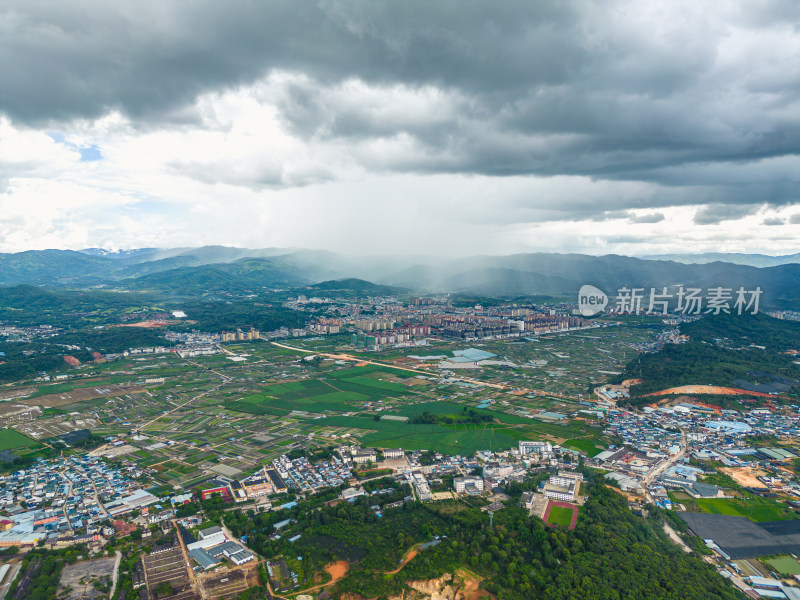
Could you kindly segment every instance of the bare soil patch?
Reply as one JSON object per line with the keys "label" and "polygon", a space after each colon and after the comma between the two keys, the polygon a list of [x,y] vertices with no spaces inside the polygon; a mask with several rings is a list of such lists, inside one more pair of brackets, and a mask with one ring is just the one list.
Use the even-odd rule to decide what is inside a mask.
{"label": "bare soil patch", "polygon": [[763,488],[765,484],[757,479],[758,476],[765,476],[764,472],[757,469],[753,469],[748,467],[719,467],[719,471],[729,476],[733,479],[740,485],[744,487],[750,487]]}
{"label": "bare soil patch", "polygon": [[337,561],[329,564],[324,567],[325,571],[331,575],[332,579],[331,583],[335,582],[343,578],[347,573],[349,569],[349,564],[345,561]]}

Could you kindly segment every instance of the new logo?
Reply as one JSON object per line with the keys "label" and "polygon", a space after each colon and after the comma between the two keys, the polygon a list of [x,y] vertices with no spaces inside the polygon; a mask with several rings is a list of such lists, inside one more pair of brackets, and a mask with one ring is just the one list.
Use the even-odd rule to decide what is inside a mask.
{"label": "new logo", "polygon": [[581,315],[587,317],[595,315],[603,311],[608,304],[608,296],[601,290],[594,286],[586,284],[582,286],[579,291],[578,298],[578,308]]}

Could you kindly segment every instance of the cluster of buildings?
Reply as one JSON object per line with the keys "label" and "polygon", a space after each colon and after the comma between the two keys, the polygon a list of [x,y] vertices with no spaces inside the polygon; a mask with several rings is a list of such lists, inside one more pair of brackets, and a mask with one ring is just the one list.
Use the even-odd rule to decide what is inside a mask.
{"label": "cluster of buildings", "polygon": [[221,353],[221,351],[217,346],[211,345],[201,345],[199,346],[187,346],[179,347],[174,350],[175,354],[181,358],[188,358],[202,356],[209,356]]}
{"label": "cluster of buildings", "polygon": [[539,314],[528,315],[524,317],[524,331],[537,334],[578,329],[594,326],[592,322],[582,318],[574,316],[547,314]]}
{"label": "cluster of buildings", "polygon": [[263,467],[250,476],[242,479],[230,480],[223,477],[216,478],[207,483],[205,488],[200,491],[200,497],[204,500],[215,495],[221,496],[227,501],[243,502],[250,501],[263,502],[267,496],[288,492],[289,486],[284,479],[275,468]]}
{"label": "cluster of buildings", "polygon": [[193,536],[187,531],[183,530],[181,533],[186,544],[186,548],[190,556],[198,565],[197,569],[210,570],[219,565],[224,557],[237,566],[239,566],[255,560],[255,555],[250,551],[237,542],[229,539],[220,527],[212,526],[198,532],[198,539],[194,540]]}
{"label": "cluster of buildings", "polygon": [[[293,491],[308,493],[314,493],[325,489],[338,487],[353,480],[352,470],[355,464],[377,463],[379,458],[375,449],[355,446],[343,446],[337,449],[338,455],[312,463],[305,456],[291,459],[285,454],[273,460],[270,467],[263,467],[247,478],[232,480],[217,478],[205,489],[201,491],[201,499],[217,494],[237,502],[254,501],[265,501],[268,496]],[[390,449],[384,451],[384,458],[396,458],[404,456],[402,449]]]}
{"label": "cluster of buildings", "polygon": [[483,478],[478,476],[465,476],[461,477],[455,477],[453,480],[454,491],[459,494],[474,495],[480,495],[485,489]]}
{"label": "cluster of buildings", "polygon": [[701,482],[705,470],[687,464],[691,458],[720,463],[725,467],[748,467],[759,472],[771,472],[768,476],[758,475],[759,484],[747,486],[755,494],[788,494],[800,496],[800,485],[786,476],[785,466],[800,456],[788,448],[751,445],[747,439],[754,435],[800,437],[797,407],[786,407],[779,409],[761,408],[739,411],[687,401],[657,408],[646,407],[644,414],[611,409],[606,416],[606,433],[621,438],[623,443],[599,454],[592,459],[594,464],[607,470],[607,478],[614,481],[623,491],[650,496],[661,506],[670,509],[669,490],[684,492],[694,498],[724,498],[724,492],[717,486]]}
{"label": "cluster of buildings", "polygon": [[395,324],[395,320],[388,318],[363,318],[352,321],[355,328],[363,332],[370,332],[391,330]]}
{"label": "cluster of buildings", "polygon": [[6,341],[15,342],[29,342],[36,339],[49,338],[56,336],[62,331],[61,328],[54,327],[49,325],[31,326],[18,326],[4,325],[0,327],[0,337],[6,338]]}
{"label": "cluster of buildings", "polygon": [[313,492],[332,487],[338,487],[352,478],[351,467],[342,459],[333,455],[329,459],[312,464],[304,457],[293,459],[288,459],[285,454],[273,461],[274,468],[290,488],[305,492]]}
{"label": "cluster of buildings", "polygon": [[342,323],[342,319],[324,318],[320,318],[309,324],[308,327],[309,331],[314,334],[337,334],[341,331]]}
{"label": "cluster of buildings", "polygon": [[477,339],[512,336],[520,336],[524,331],[524,322],[516,320],[495,319],[486,317],[474,316],[459,316],[441,315],[429,320],[434,324],[439,325],[438,332],[444,337],[462,339]]}
{"label": "cluster of buildings", "polygon": [[407,481],[412,485],[417,497],[421,501],[428,501],[432,499],[432,494],[430,486],[425,476],[421,471],[415,470],[406,473],[405,476]]}
{"label": "cluster of buildings", "polygon": [[93,539],[100,536],[99,522],[138,510],[146,515],[149,506],[158,502],[158,498],[146,492],[116,469],[91,456],[73,456],[65,459],[39,460],[30,468],[0,477],[0,511],[4,516],[3,529],[0,533],[0,547],[33,545],[41,540],[57,545],[86,541],[83,536]]}
{"label": "cluster of buildings", "polygon": [[207,346],[215,344],[220,341],[220,336],[217,334],[197,331],[183,332],[168,331],[165,332],[165,338],[177,345],[192,346]]}
{"label": "cluster of buildings", "polygon": [[521,336],[526,333],[542,334],[596,326],[596,324],[576,316],[536,313],[524,308],[511,308],[508,315],[494,314],[490,315],[473,313],[469,314],[432,314],[423,317],[423,322],[436,327],[438,332],[445,337],[464,339],[475,339],[493,337]]}
{"label": "cluster of buildings", "polygon": [[[430,333],[430,327],[409,327],[400,329],[369,333],[365,333],[360,331],[351,335],[351,345],[356,349],[362,348],[368,350],[376,350],[388,345],[410,345],[416,337],[427,337]],[[409,333],[410,330],[420,330],[422,332],[417,334]],[[422,333],[424,329],[428,333]]]}
{"label": "cluster of buildings", "polygon": [[238,328],[234,331],[222,331],[219,337],[221,342],[244,341],[260,339],[260,333],[257,329],[251,328],[247,331]]}

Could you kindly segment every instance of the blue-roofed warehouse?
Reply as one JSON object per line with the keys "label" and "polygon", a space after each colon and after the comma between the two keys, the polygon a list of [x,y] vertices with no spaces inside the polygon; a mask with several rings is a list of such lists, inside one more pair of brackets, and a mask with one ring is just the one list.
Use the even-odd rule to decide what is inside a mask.
{"label": "blue-roofed warehouse", "polygon": [[[457,357],[463,357],[471,361],[479,361],[488,359],[498,356],[495,354],[474,348],[470,348],[465,350],[457,350],[452,353]],[[456,361],[455,359],[452,360]]]}

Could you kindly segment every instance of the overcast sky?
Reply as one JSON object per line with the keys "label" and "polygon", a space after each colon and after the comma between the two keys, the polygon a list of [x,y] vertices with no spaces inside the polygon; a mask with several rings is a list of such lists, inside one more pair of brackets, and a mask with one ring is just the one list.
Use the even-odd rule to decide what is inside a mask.
{"label": "overcast sky", "polygon": [[52,248],[230,245],[252,247],[292,246],[369,253],[505,253],[542,250],[641,255],[674,252],[728,251],[785,254],[800,250],[800,3],[776,0],[712,1],[493,2],[449,1],[214,1],[4,0],[0,5],[0,251]]}

